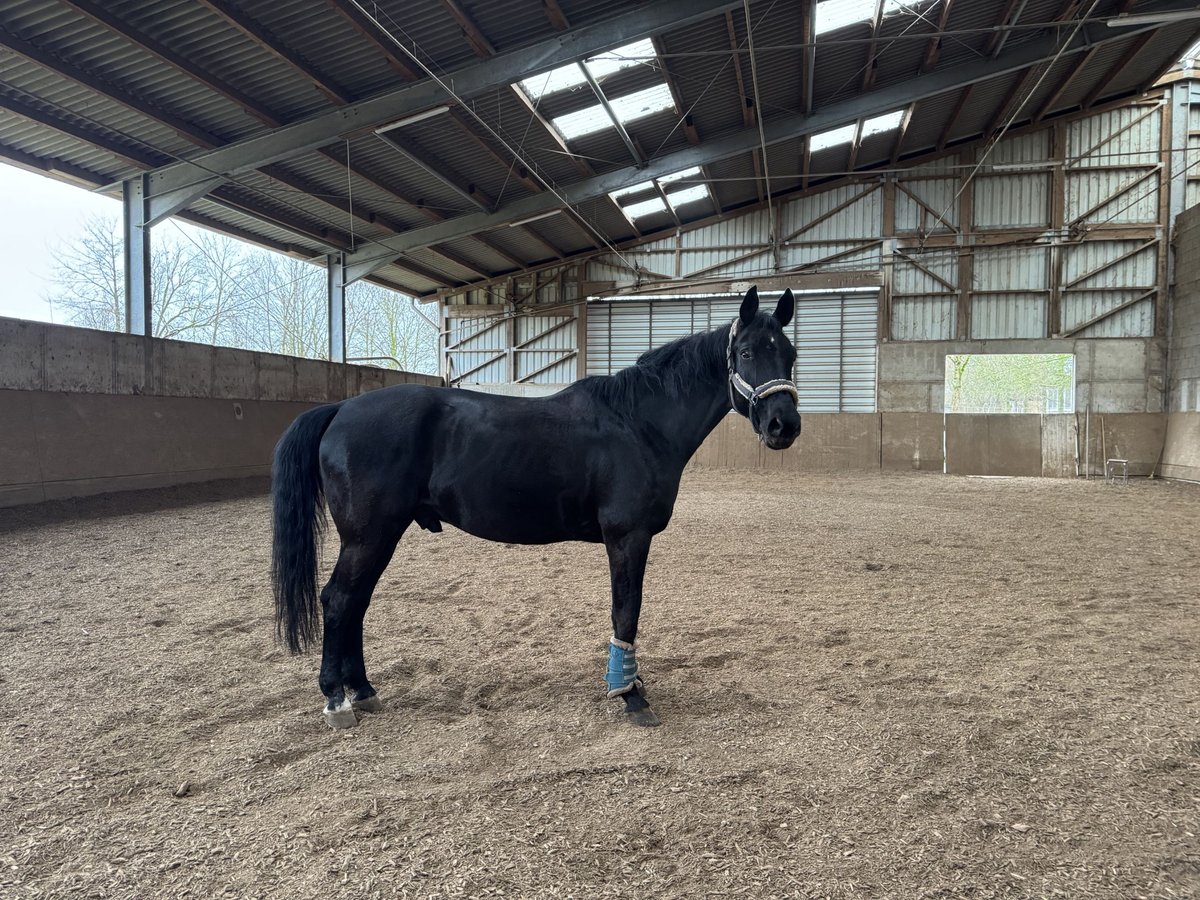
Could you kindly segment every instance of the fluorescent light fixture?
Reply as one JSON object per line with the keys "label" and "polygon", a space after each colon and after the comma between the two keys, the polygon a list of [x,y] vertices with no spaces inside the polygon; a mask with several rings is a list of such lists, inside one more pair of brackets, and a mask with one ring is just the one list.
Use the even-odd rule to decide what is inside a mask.
{"label": "fluorescent light fixture", "polygon": [[561,210],[556,209],[551,211],[530,216],[523,219],[508,223],[509,227],[517,227],[541,220],[557,215]]}
{"label": "fluorescent light fixture", "polygon": [[1199,10],[1122,15],[1108,19],[1106,24],[1110,27],[1121,27],[1141,25],[1165,24],[1177,21],[1183,21],[1200,18],[1200,8]]}
{"label": "fluorescent light fixture", "polygon": [[422,121],[450,111],[448,106],[441,106],[426,110],[382,126],[374,129],[374,133],[378,135],[396,129]]}

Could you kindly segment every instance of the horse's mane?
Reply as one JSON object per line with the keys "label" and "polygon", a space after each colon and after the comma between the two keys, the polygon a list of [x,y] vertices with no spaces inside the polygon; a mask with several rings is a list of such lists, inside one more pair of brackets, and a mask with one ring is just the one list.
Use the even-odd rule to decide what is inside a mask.
{"label": "horse's mane", "polygon": [[725,354],[728,326],[711,331],[688,335],[643,353],[634,365],[610,375],[591,376],[576,382],[575,388],[585,391],[619,409],[632,407],[637,398],[649,392],[659,392],[676,399],[689,386],[699,381],[722,377],[726,367]]}

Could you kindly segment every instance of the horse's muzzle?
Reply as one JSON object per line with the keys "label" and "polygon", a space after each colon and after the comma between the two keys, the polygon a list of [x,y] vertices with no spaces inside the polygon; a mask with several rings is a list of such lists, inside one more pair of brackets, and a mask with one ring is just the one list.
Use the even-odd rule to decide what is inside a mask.
{"label": "horse's muzzle", "polygon": [[781,407],[774,407],[769,411],[764,411],[759,420],[759,435],[764,444],[772,450],[784,450],[792,445],[801,432],[801,417],[795,407],[789,404]]}

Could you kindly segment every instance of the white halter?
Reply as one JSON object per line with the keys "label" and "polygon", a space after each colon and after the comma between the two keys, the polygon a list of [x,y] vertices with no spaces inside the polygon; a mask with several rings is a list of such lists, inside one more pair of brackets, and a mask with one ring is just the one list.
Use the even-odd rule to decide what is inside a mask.
{"label": "white halter", "polygon": [[733,348],[734,340],[739,328],[740,318],[735,318],[730,328],[727,350],[727,360],[729,379],[730,402],[734,411],[738,411],[733,395],[734,390],[748,402],[747,419],[757,403],[766,397],[782,392],[791,393],[794,403],[798,405],[798,389],[791,379],[776,379],[768,381],[756,387],[747,382],[736,370]]}

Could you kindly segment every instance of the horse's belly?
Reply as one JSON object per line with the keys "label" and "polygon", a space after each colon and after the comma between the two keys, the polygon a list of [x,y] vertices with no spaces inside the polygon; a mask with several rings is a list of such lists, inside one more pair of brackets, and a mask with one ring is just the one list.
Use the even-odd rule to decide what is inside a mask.
{"label": "horse's belly", "polygon": [[602,537],[596,515],[582,499],[567,492],[550,490],[545,484],[539,485],[534,482],[519,484],[506,483],[502,478],[475,483],[470,479],[461,479],[437,491],[430,499],[439,519],[475,536],[494,541],[523,544],[542,544],[566,541],[600,541]]}

